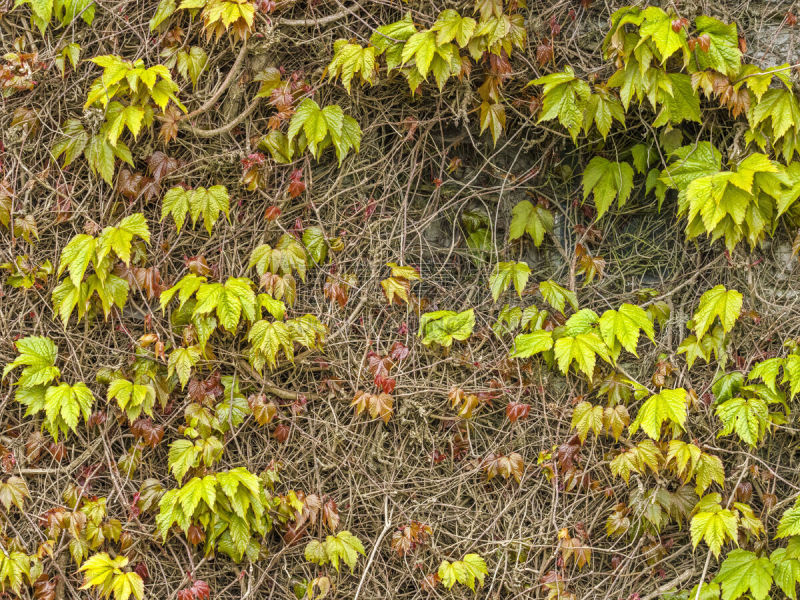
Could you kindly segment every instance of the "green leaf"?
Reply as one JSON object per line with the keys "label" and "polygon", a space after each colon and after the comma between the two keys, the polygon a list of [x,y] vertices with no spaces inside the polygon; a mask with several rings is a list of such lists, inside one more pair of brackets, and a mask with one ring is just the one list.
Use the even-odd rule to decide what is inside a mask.
{"label": "green leaf", "polygon": [[469,309],[460,313],[452,311],[437,311],[423,314],[420,319],[419,336],[423,336],[422,343],[428,345],[435,343],[447,348],[451,346],[454,340],[465,341],[471,336],[475,323],[474,309]]}
{"label": "green leaf", "polygon": [[584,121],[584,112],[585,106],[591,95],[591,91],[587,83],[576,78],[573,69],[567,65],[563,72],[550,74],[530,82],[529,85],[534,84],[543,86],[543,105],[538,119],[538,123],[556,119],[568,130],[574,143]]}
{"label": "green leaf", "polygon": [[496,302],[501,294],[510,287],[512,283],[519,297],[521,297],[531,271],[530,267],[524,262],[501,262],[496,265],[489,280],[489,286],[493,300]]}
{"label": "green leaf", "polygon": [[642,13],[644,20],[638,31],[643,40],[649,39],[653,42],[660,55],[662,64],[677,51],[683,50],[684,58],[688,57],[688,48],[685,28],[681,27],[676,33],[672,26],[674,16],[667,13],[660,8],[651,6],[645,9]]}
{"label": "green leaf", "polygon": [[60,370],[55,366],[58,350],[54,343],[48,337],[34,336],[29,336],[15,341],[15,346],[19,355],[10,363],[5,366],[2,375],[3,379],[14,369],[20,366],[24,367],[19,376],[17,383],[22,389],[40,385],[47,385],[55,379],[60,376]]}
{"label": "green leaf", "polygon": [[446,560],[441,561],[438,571],[438,575],[446,589],[451,589],[457,583],[467,586],[474,591],[476,579],[481,587],[487,574],[488,576],[488,569],[484,560],[479,554],[468,554],[460,561],[450,562]]}
{"label": "green leaf", "polygon": [[68,269],[72,283],[76,287],[80,286],[89,263],[96,260],[96,239],[90,235],[84,234],[78,234],[71,239],[62,251],[59,264],[58,275],[60,276],[65,269]]}
{"label": "green leaf", "polygon": [[317,540],[312,540],[305,546],[304,555],[306,560],[312,563],[322,566],[328,563],[329,561],[324,544]]}
{"label": "green leaf", "polygon": [[186,216],[189,210],[189,200],[191,192],[181,187],[172,187],[165,195],[162,202],[162,210],[161,221],[168,215],[172,215],[177,231],[180,232]]}
{"label": "green leaf", "polygon": [[557,284],[551,280],[547,280],[539,283],[539,291],[547,303],[552,307],[557,310],[563,315],[567,301],[576,312],[578,309],[578,304],[577,297],[575,293]]}
{"label": "green leaf", "polygon": [[687,399],[686,390],[682,388],[664,389],[659,393],[652,396],[640,407],[636,418],[629,428],[631,434],[635,433],[640,427],[650,437],[655,440],[659,439],[662,426],[665,421],[677,425],[683,430],[687,415]]}
{"label": "green leaf", "polygon": [[328,252],[328,247],[324,232],[321,227],[316,226],[307,227],[303,232],[302,239],[303,244],[314,262],[319,265],[324,263]]}
{"label": "green leaf", "polygon": [[341,39],[334,42],[334,56],[327,68],[329,80],[340,77],[345,89],[350,93],[352,79],[358,74],[362,83],[374,84],[376,69],[376,54],[379,50],[372,46],[366,47]]}
{"label": "green leaf", "polygon": [[611,362],[607,347],[599,336],[593,332],[570,336],[563,337],[555,341],[554,351],[558,366],[562,374],[566,375],[572,362],[575,361],[579,370],[583,372],[591,381],[593,376],[597,354],[607,362]]}
{"label": "green leaf", "polygon": [[797,595],[796,586],[800,579],[800,538],[795,537],[790,540],[787,547],[774,550],[768,558],[773,565],[773,572],[774,582],[783,592],[786,596],[792,600],[797,600]]}
{"label": "green leaf", "polygon": [[436,33],[432,31],[423,31],[415,33],[408,38],[403,47],[401,55],[401,60],[403,64],[407,64],[413,59],[417,70],[424,80],[427,76],[437,47],[436,37]]}
{"label": "green leaf", "polygon": [[791,536],[800,536],[800,498],[795,500],[794,505],[785,511],[779,522],[777,531],[776,538],[783,538]]}
{"label": "green leaf", "polygon": [[761,397],[753,397],[748,399],[737,397],[717,405],[715,413],[723,423],[724,427],[718,435],[723,436],[735,432],[740,439],[754,448],[760,439],[765,435],[769,416],[769,410],[766,402]]}
{"label": "green leaf", "polygon": [[188,347],[181,347],[177,348],[170,353],[168,361],[168,377],[174,373],[178,374],[178,378],[183,390],[191,375],[191,370],[197,363],[201,355],[200,349],[196,346],[190,346]]}
{"label": "green leaf", "polygon": [[509,356],[512,358],[528,358],[536,354],[551,350],[553,346],[553,340],[551,331],[540,330],[527,334],[521,334],[516,336],[514,340],[514,347]]}
{"label": "green leaf", "polygon": [[608,347],[613,349],[618,342],[624,349],[638,357],[636,350],[641,330],[652,341],[654,341],[654,328],[648,313],[639,306],[623,303],[618,310],[611,309],[604,312],[599,322],[599,326],[602,338]]}
{"label": "green leaf", "polygon": [[333,536],[327,536],[325,543],[325,551],[327,556],[334,568],[338,571],[340,560],[347,565],[352,573],[358,558],[358,554],[365,555],[365,551],[362,542],[355,536],[348,531],[344,530]]}
{"label": "green leaf", "polygon": [[81,414],[86,422],[89,418],[94,398],[88,387],[83,383],[78,383],[72,386],[66,383],[57,384],[46,388],[44,405],[45,415],[44,427],[48,430],[57,443],[59,431],[65,435],[70,431],[75,431]]}
{"label": "green leaf", "polygon": [[690,530],[693,548],[696,548],[700,541],[705,541],[713,555],[718,558],[722,545],[728,540],[735,541],[737,534],[737,517],[731,510],[721,508],[719,493],[705,495],[697,505],[696,512],[691,521]]}
{"label": "green leaf", "polygon": [[722,600],[734,600],[743,597],[746,592],[755,600],[766,600],[772,583],[773,565],[768,558],[758,556],[752,552],[741,549],[734,549],[726,557],[720,566],[720,570],[714,581],[720,584],[722,588]]}
{"label": "green leaf", "polygon": [[176,0],[160,0],[159,4],[153,16],[149,22],[149,29],[151,33],[164,21],[170,17],[175,11],[177,7]]}
{"label": "green leaf", "polygon": [[554,217],[551,211],[539,205],[534,206],[530,201],[524,200],[515,205],[512,211],[512,218],[509,230],[509,241],[515,240],[521,237],[526,233],[532,238],[536,247],[539,247],[543,242],[545,234],[553,232],[554,222]]}
{"label": "green leaf", "polygon": [[178,71],[183,77],[191,80],[193,87],[196,87],[198,79],[207,66],[208,61],[208,57],[205,51],[199,46],[192,46],[188,52],[182,50],[177,53],[177,65]]}
{"label": "green leaf", "polygon": [[481,105],[480,110],[480,132],[482,133],[488,128],[493,138],[493,144],[496,145],[497,141],[501,136],[506,123],[506,118],[505,109],[502,103],[498,102],[489,103],[491,102],[484,101]]}
{"label": "green leaf", "polygon": [[124,218],[115,226],[104,229],[97,241],[97,259],[98,265],[113,250],[117,257],[127,265],[130,265],[130,258],[132,241],[135,235],[149,244],[150,234],[146,221],[142,213],[135,213]]}
{"label": "green leaf", "polygon": [[156,393],[154,387],[149,384],[136,384],[124,378],[117,378],[112,380],[108,387],[107,396],[108,402],[115,398],[120,409],[124,411],[128,418],[129,422],[136,420],[142,412],[152,417],[153,415],[152,409],[156,398]]}
{"label": "green leaf", "polygon": [[221,185],[216,185],[209,188],[199,187],[189,193],[188,201],[190,214],[194,228],[200,215],[202,214],[204,225],[210,236],[212,229],[219,217],[220,212],[224,213],[227,218],[229,215],[229,198],[227,189]]}
{"label": "green leaf", "polygon": [[584,442],[590,430],[599,436],[602,432],[604,427],[604,411],[602,406],[598,405],[592,405],[590,402],[584,401],[577,404],[573,410],[570,428],[577,430],[580,441]]}
{"label": "green leaf", "polygon": [[437,47],[454,40],[462,48],[466,47],[473,35],[475,31],[477,24],[475,20],[469,17],[462,17],[457,11],[450,9],[446,9],[439,14],[436,21],[431,29],[437,32],[436,39]]}
{"label": "green leaf", "polygon": [[68,119],[61,128],[61,135],[57,140],[52,149],[54,160],[63,155],[63,166],[67,167],[83,152],[89,140],[89,136],[80,121],[76,119]]}
{"label": "green leaf", "polygon": [[695,46],[693,56],[698,70],[712,69],[725,75],[732,80],[738,76],[741,65],[741,53],[739,49],[737,27],[735,23],[727,25],[716,19],[702,15],[695,18],[696,37],[708,36],[708,50],[703,50],[699,42]]}
{"label": "green leaf", "polygon": [[168,464],[171,471],[178,482],[181,481],[190,468],[196,467],[199,462],[199,450],[192,441],[184,439],[180,439],[173,442],[170,446],[168,458]]}
{"label": "green leaf", "polygon": [[703,294],[698,307],[693,316],[694,326],[693,331],[700,340],[711,326],[715,318],[719,318],[725,332],[729,332],[739,317],[742,306],[742,294],[735,290],[728,290],[722,285],[718,285]]}
{"label": "green leaf", "polygon": [[254,323],[248,333],[248,340],[253,347],[254,352],[250,355],[250,362],[259,373],[265,364],[271,369],[276,366],[277,354],[282,350],[287,360],[294,361],[294,342],[292,333],[287,324],[279,321],[271,322],[261,320]]}
{"label": "green leaf", "polygon": [[619,207],[624,206],[630,196],[633,186],[633,170],[630,164],[626,162],[613,162],[601,157],[594,157],[588,164],[583,173],[583,199],[586,200],[590,194],[593,194],[598,218],[601,218],[610,207],[616,197]]}
{"label": "green leaf", "polygon": [[247,278],[228,278],[224,285],[219,283],[203,284],[196,291],[197,303],[193,315],[203,315],[215,310],[220,324],[230,333],[234,333],[242,315],[249,321],[254,321],[256,312],[256,297],[252,289],[252,282]]}

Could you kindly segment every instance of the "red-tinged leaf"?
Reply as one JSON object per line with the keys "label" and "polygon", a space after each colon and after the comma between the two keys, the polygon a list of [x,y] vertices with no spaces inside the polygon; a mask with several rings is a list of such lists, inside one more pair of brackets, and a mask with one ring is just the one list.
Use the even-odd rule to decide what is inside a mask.
{"label": "red-tinged leaf", "polygon": [[513,423],[520,419],[523,419],[527,417],[530,411],[531,406],[528,404],[514,401],[510,401],[506,407],[506,414],[509,421]]}
{"label": "red-tinged leaf", "polygon": [[155,181],[157,183],[177,170],[181,165],[181,161],[175,158],[169,157],[163,152],[159,151],[155,151],[148,159],[147,163],[149,172]]}
{"label": "red-tinged leaf", "polygon": [[56,578],[51,578],[46,574],[41,574],[34,583],[34,600],[56,600],[56,594],[58,579]]}
{"label": "red-tinged leaf", "polygon": [[536,55],[536,59],[540,66],[543,66],[552,61],[554,57],[554,51],[552,43],[548,38],[543,41],[537,46]]}
{"label": "red-tinged leaf", "polygon": [[272,222],[278,219],[281,213],[281,209],[276,205],[272,205],[267,207],[265,211],[264,216],[266,220]]}
{"label": "red-tinged leaf", "polygon": [[161,441],[164,434],[164,429],[162,425],[157,425],[153,424],[152,420],[148,418],[136,420],[131,426],[131,430],[135,438],[142,440],[143,443],[154,449]]}
{"label": "red-tinged leaf", "polygon": [[193,524],[188,527],[187,533],[187,539],[189,543],[196,546],[204,542],[206,538],[205,531],[200,527]]}
{"label": "red-tinged leaf", "polygon": [[374,379],[374,384],[378,387],[386,394],[391,394],[396,387],[396,379],[389,377],[384,377],[380,375],[376,375]]}
{"label": "red-tinged leaf", "polygon": [[335,531],[338,527],[340,520],[338,508],[336,502],[332,499],[328,499],[324,504],[322,508],[322,520],[331,531]]}
{"label": "red-tinged leaf", "polygon": [[272,434],[274,438],[280,443],[285,443],[288,439],[290,431],[289,427],[284,424],[278,424],[275,428]]}
{"label": "red-tinged leaf", "polygon": [[393,361],[398,362],[403,360],[410,355],[410,349],[401,342],[397,341],[392,344],[390,349],[389,358]]}
{"label": "red-tinged leaf", "polygon": [[178,134],[179,124],[182,115],[178,108],[174,106],[170,103],[167,107],[163,114],[157,117],[162,124],[159,133],[159,137],[166,146],[171,141],[176,139]]}

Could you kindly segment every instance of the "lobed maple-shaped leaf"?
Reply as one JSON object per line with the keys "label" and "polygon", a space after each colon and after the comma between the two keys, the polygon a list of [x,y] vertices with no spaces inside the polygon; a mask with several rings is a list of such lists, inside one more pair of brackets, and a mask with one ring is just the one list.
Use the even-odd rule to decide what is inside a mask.
{"label": "lobed maple-shaped leaf", "polygon": [[126,572],[121,570],[128,565],[129,559],[123,555],[112,559],[105,551],[93,555],[83,562],[78,570],[84,574],[84,583],[80,588],[81,590],[97,588],[102,598],[108,598],[113,594],[115,600],[127,600],[132,596],[137,600],[143,600],[144,594],[144,584],[140,575],[134,571]]}
{"label": "lobed maple-shaped leaf", "polygon": [[719,319],[725,332],[729,332],[740,316],[742,305],[742,294],[735,290],[728,290],[722,285],[718,285],[704,293],[701,297],[699,305],[693,316],[694,327],[693,329],[698,339],[702,338],[711,326],[715,319]]}
{"label": "lobed maple-shaped leaf", "polygon": [[493,301],[497,301],[500,295],[513,284],[515,290],[520,298],[526,285],[531,272],[530,267],[524,262],[510,261],[512,262],[500,262],[494,268],[489,280],[489,287],[492,295]]}
{"label": "lobed maple-shaped leaf", "polygon": [[659,440],[662,426],[666,421],[683,429],[687,415],[687,397],[686,390],[682,388],[675,389],[664,389],[649,398],[640,408],[634,421],[630,426],[629,430],[631,434],[635,433],[640,427],[649,437],[655,440]]}
{"label": "lobed maple-shaped leaf", "polygon": [[755,553],[737,548],[729,553],[720,566],[719,572],[713,580],[722,587],[722,600],[735,600],[743,597],[747,592],[753,600],[767,600],[772,583],[774,566],[767,557],[759,557]]}
{"label": "lobed maple-shaped leaf", "polygon": [[135,421],[139,416],[143,412],[152,418],[153,414],[153,408],[156,398],[156,392],[154,387],[150,384],[138,384],[123,378],[115,378],[110,383],[107,392],[107,401],[116,400],[119,407],[125,413],[128,418],[129,422]]}
{"label": "lobed maple-shaped leaf", "polygon": [[485,576],[488,575],[488,569],[483,558],[477,554],[471,553],[464,556],[462,560],[451,562],[444,560],[441,563],[438,570],[438,575],[445,588],[450,589],[457,583],[467,586],[474,591],[476,580],[481,588],[484,582]]}
{"label": "lobed maple-shaped leaf", "polygon": [[60,375],[60,369],[54,365],[59,351],[53,341],[46,337],[38,336],[28,336],[17,340],[14,344],[19,354],[14,361],[5,365],[2,376],[3,380],[14,368],[24,367],[20,373],[17,381],[17,385],[24,388],[49,384]]}
{"label": "lobed maple-shaped leaf", "polygon": [[568,130],[574,143],[584,121],[584,115],[582,108],[591,95],[591,90],[586,82],[576,78],[573,68],[567,65],[563,72],[553,73],[531,81],[528,85],[543,85],[543,95],[542,108],[538,119],[538,123],[556,119]]}
{"label": "lobed maple-shaped leaf", "polygon": [[690,531],[693,548],[696,548],[700,541],[705,541],[713,555],[717,558],[725,541],[736,541],[738,524],[736,516],[732,510],[721,507],[721,496],[717,493],[712,493],[703,497],[695,508],[695,513],[691,520]]}
{"label": "lobed maple-shaped leaf", "polygon": [[608,211],[615,197],[620,208],[626,204],[633,188],[633,169],[628,162],[613,162],[596,155],[588,164],[584,170],[582,180],[584,201],[592,194],[599,219]]}

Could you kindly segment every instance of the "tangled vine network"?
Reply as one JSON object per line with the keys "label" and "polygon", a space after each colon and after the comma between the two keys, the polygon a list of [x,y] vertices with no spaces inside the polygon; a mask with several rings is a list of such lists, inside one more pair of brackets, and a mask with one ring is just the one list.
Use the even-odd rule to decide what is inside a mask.
{"label": "tangled vine network", "polygon": [[800,128],[796,2],[537,0],[0,0],[0,599],[114,598],[198,600],[233,598],[727,600],[796,597],[800,571],[800,490],[795,419],[800,381]]}

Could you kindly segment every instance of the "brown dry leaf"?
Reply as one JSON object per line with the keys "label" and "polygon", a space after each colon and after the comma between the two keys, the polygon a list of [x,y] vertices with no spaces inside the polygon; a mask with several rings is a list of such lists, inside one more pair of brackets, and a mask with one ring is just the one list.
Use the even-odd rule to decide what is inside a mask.
{"label": "brown dry leaf", "polygon": [[277,413],[277,405],[272,401],[267,402],[265,394],[253,394],[248,397],[247,401],[256,422],[262,426],[269,424],[275,417]]}
{"label": "brown dry leaf", "polygon": [[513,452],[507,455],[498,455],[490,454],[486,459],[484,463],[484,468],[487,474],[487,479],[490,480],[496,476],[502,476],[505,480],[513,476],[515,480],[519,483],[524,472],[524,463],[522,457],[517,452]]}

